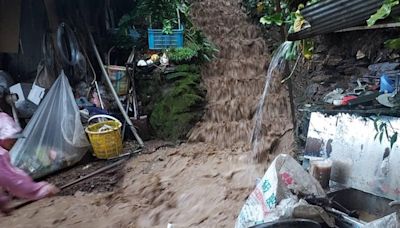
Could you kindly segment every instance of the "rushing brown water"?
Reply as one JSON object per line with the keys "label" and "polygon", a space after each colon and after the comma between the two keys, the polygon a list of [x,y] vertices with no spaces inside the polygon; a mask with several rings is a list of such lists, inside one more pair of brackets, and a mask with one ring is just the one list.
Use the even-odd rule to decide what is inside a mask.
{"label": "rushing brown water", "polygon": [[[242,147],[249,149],[251,141],[252,132],[255,124],[254,118],[265,84],[268,64],[270,53],[267,49],[261,33],[258,27],[249,22],[246,14],[242,12],[239,0],[216,1],[212,0],[201,0],[193,3],[193,15],[195,24],[200,27],[210,40],[216,44],[220,51],[218,58],[203,68],[202,76],[208,92],[207,97],[208,104],[202,121],[198,123],[191,133],[189,139],[193,142],[203,142],[215,144],[222,148]],[[287,134],[292,128],[287,88],[280,83],[281,75],[272,75],[269,89],[269,93],[265,100],[263,108],[258,140],[257,148],[253,156],[262,161],[266,154],[275,153],[278,148],[280,152],[290,152],[293,139],[292,134]]]}

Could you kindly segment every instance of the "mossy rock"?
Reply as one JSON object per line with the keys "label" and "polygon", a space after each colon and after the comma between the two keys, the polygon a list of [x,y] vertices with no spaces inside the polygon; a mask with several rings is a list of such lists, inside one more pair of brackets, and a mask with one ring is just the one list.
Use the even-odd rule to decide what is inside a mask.
{"label": "mossy rock", "polygon": [[183,64],[185,65],[180,65],[176,66],[176,67],[175,71],[178,72],[185,72],[200,73],[200,69],[197,65],[191,64]]}
{"label": "mossy rock", "polygon": [[160,82],[161,81],[149,79],[141,79],[143,80],[138,80],[137,86],[137,90],[138,100],[140,100],[143,106],[143,112],[145,112],[140,114],[150,114],[153,109],[154,105],[162,94],[161,95],[162,90],[162,86]]}
{"label": "mossy rock", "polygon": [[152,113],[150,117],[150,123],[158,136],[165,139],[174,140],[185,138],[188,132],[201,117],[203,115],[204,95],[205,95],[204,91],[200,85],[201,82],[199,74],[188,72],[176,72],[168,75],[173,75],[174,80],[164,91],[163,95],[155,105]]}

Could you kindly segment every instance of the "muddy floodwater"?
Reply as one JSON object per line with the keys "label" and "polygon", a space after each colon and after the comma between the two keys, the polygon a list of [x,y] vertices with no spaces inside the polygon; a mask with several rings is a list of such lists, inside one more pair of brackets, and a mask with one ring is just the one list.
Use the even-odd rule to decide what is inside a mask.
{"label": "muddy floodwater", "polygon": [[50,198],[34,203],[16,211],[10,216],[0,218],[0,227],[167,227],[168,222],[174,224],[174,228],[185,227],[233,227],[238,214],[247,197],[255,186],[256,178],[261,178],[269,163],[278,153],[291,153],[293,141],[289,101],[286,86],[280,83],[281,78],[277,76],[271,78],[270,89],[265,101],[260,133],[258,154],[265,159],[258,162],[252,161],[251,137],[255,121],[255,114],[264,88],[271,50],[267,50],[266,45],[258,26],[249,21],[238,0],[217,1],[213,0],[199,0],[192,4],[194,21],[220,50],[217,59],[203,67],[201,74],[207,91],[207,105],[204,117],[194,128],[189,135],[189,142],[174,148],[164,148],[150,154],[141,155],[130,160],[124,169],[125,176],[119,186],[111,192],[101,193],[87,193],[78,191],[73,195]]}

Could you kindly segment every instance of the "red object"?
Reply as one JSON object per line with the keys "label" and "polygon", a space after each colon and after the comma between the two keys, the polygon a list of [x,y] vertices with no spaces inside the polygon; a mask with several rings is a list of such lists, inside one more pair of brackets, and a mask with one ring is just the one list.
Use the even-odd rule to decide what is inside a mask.
{"label": "red object", "polygon": [[348,105],[350,101],[355,99],[359,97],[352,95],[348,96],[343,97],[342,102],[341,104],[344,105]]}

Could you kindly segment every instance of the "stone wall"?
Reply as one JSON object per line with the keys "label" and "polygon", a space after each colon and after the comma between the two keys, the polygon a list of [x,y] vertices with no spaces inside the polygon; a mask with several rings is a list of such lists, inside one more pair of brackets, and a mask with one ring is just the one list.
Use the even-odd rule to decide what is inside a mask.
{"label": "stone wall", "polygon": [[[342,88],[346,91],[352,91],[357,85],[357,79],[361,78],[363,82],[372,83],[380,75],[373,75],[368,68],[371,64],[387,62],[400,62],[400,57],[399,52],[386,49],[383,44],[388,39],[400,37],[400,33],[394,29],[383,29],[379,30],[369,30],[340,33],[334,33],[320,36],[313,38],[314,42],[314,57],[309,61],[302,59],[296,69],[294,76],[294,90],[295,104],[297,109],[301,109],[307,104],[318,104],[323,105],[322,100],[325,94],[337,88]],[[301,140],[307,133],[308,119],[308,113],[301,112],[297,112],[298,128],[298,135]]]}

